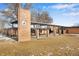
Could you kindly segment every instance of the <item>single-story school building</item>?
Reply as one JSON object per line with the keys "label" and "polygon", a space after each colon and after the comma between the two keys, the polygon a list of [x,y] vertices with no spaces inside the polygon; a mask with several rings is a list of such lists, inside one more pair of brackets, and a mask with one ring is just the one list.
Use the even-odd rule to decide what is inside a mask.
{"label": "single-story school building", "polygon": [[[3,31],[0,30],[4,35],[11,37],[16,37],[17,39],[17,41],[21,42],[26,41],[30,41],[32,36],[35,36],[38,40],[40,37],[40,35],[45,35],[45,37],[49,37],[50,34],[53,34],[54,36],[64,34],[79,34],[79,27],[67,27],[53,24],[49,23],[45,23],[35,22],[31,22],[31,14],[29,10],[30,9],[26,9],[22,8],[20,4],[18,4],[18,11],[17,16],[17,20],[11,22],[12,24],[12,28],[5,28],[1,30]],[[17,24],[19,26],[17,27],[13,27],[14,24]]]}

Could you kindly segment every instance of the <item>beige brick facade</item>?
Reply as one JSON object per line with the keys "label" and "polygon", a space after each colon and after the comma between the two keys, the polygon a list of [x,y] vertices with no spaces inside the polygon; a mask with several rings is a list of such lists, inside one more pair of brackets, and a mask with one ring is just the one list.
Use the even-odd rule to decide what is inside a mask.
{"label": "beige brick facade", "polygon": [[30,41],[31,40],[31,36],[30,32],[32,31],[30,31],[31,23],[31,18],[30,11],[27,9],[23,9],[20,7],[19,6],[18,13],[18,41],[22,42],[23,41]]}

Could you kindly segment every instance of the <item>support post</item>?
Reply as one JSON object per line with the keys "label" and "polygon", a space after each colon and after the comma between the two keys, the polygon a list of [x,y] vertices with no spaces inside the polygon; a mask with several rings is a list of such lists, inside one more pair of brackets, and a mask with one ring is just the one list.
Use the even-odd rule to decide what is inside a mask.
{"label": "support post", "polygon": [[36,38],[39,39],[39,29],[34,30],[36,31]]}
{"label": "support post", "polygon": [[46,36],[49,37],[49,29],[47,29],[47,31]]}
{"label": "support post", "polygon": [[53,33],[55,37],[56,35],[56,28],[55,26],[53,31],[55,31]]}
{"label": "support post", "polygon": [[63,34],[66,34],[66,30],[63,30]]}
{"label": "support post", "polygon": [[59,35],[61,35],[61,29],[59,29]]}

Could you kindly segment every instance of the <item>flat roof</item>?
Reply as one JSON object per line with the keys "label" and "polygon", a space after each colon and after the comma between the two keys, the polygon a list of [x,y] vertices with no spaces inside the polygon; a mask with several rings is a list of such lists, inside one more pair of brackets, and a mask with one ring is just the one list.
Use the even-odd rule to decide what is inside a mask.
{"label": "flat roof", "polygon": [[70,27],[64,27],[67,28],[79,28],[79,26],[72,26]]}
{"label": "flat roof", "polygon": [[[31,22],[31,24],[35,25],[39,24],[37,25],[43,25],[52,26],[63,27],[64,27],[64,26],[52,24],[53,23],[48,23],[36,22]],[[19,22],[16,20],[10,23],[14,24],[17,24]]]}

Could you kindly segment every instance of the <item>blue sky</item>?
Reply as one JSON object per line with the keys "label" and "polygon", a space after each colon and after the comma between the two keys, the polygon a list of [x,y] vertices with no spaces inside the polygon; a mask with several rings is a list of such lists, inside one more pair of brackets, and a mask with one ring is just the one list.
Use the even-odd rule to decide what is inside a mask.
{"label": "blue sky", "polygon": [[54,23],[57,24],[65,26],[71,26],[75,24],[75,23],[79,23],[79,4],[75,3],[77,4],[73,4],[67,3],[69,4],[65,3],[48,3],[44,4],[46,3],[42,4],[44,3],[41,3],[37,4],[33,4],[32,8],[35,8],[39,10],[44,10],[48,11],[50,15],[53,19]]}
{"label": "blue sky", "polygon": [[[44,10],[48,11],[50,16],[52,17],[55,24],[57,24],[65,26],[71,26],[75,24],[75,23],[79,23],[79,4],[75,3],[77,4],[72,3],[74,4],[70,3],[72,4],[68,3],[34,3],[36,4],[33,3],[31,8],[34,8],[38,10]],[[0,9],[5,9],[5,7],[8,7],[4,4],[0,4]]]}
{"label": "blue sky", "polygon": [[7,6],[5,3],[0,3],[0,10],[5,9]]}

